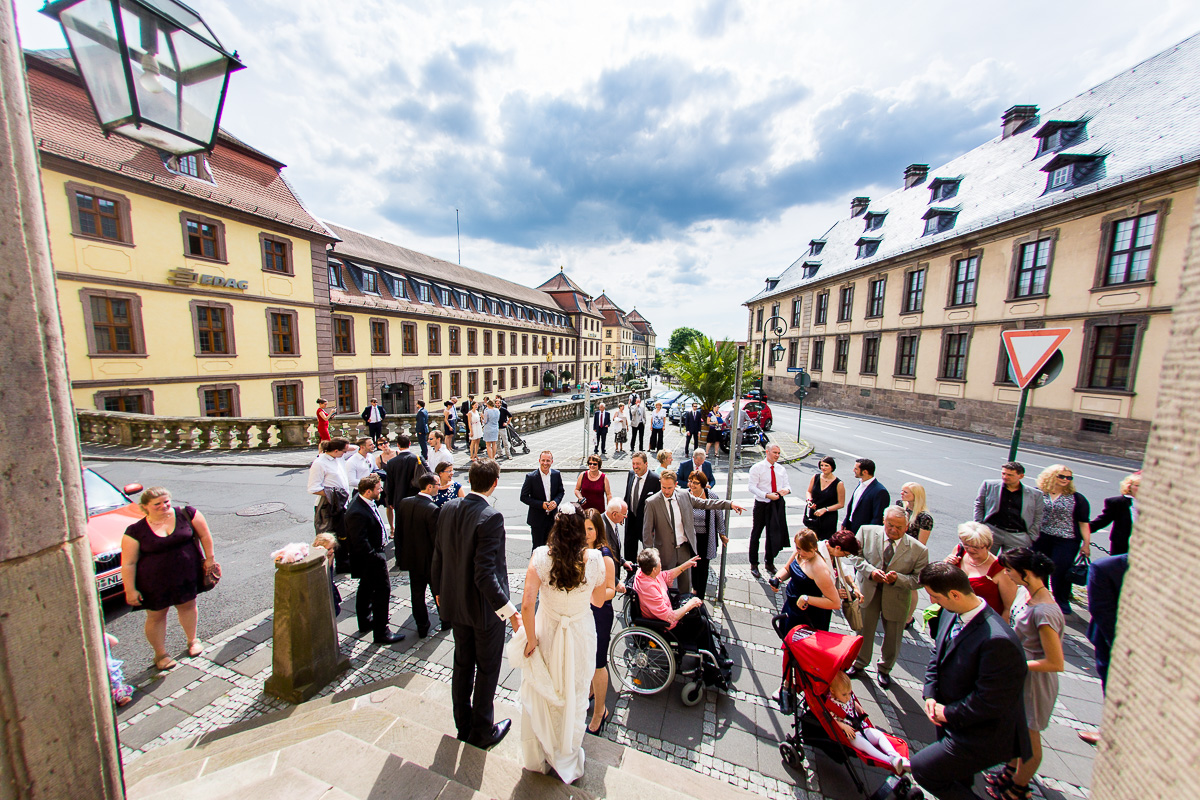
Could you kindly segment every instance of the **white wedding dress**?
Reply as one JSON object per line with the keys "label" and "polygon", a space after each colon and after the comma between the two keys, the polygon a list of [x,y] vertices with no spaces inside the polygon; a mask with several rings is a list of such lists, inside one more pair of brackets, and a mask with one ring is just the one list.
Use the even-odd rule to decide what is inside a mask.
{"label": "white wedding dress", "polygon": [[547,766],[553,768],[564,782],[570,783],[583,775],[585,758],[582,746],[587,716],[588,694],[596,663],[597,636],[590,600],[594,587],[604,581],[605,573],[602,555],[599,550],[588,550],[584,584],[569,591],[554,588],[549,584],[551,561],[546,546],[534,550],[532,563],[541,580],[535,623],[538,646],[528,659],[523,655],[527,642],[524,625],[510,640],[508,655],[513,666],[522,670],[522,680],[519,692],[521,707],[521,744],[525,768],[545,773]]}

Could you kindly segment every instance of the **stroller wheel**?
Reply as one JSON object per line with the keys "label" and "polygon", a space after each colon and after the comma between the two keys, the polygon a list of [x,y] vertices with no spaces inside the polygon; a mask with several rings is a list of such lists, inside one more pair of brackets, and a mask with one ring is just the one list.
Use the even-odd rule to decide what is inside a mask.
{"label": "stroller wheel", "polygon": [[800,753],[792,743],[786,741],[780,743],[779,748],[781,756],[786,765],[795,770],[799,770],[802,766]]}
{"label": "stroller wheel", "polygon": [[692,681],[685,684],[681,693],[681,700],[685,706],[691,707],[696,705],[703,699],[705,690],[703,682],[699,681]]}
{"label": "stroller wheel", "polygon": [[925,796],[922,790],[916,786],[912,786],[904,795],[903,800],[924,800]]}

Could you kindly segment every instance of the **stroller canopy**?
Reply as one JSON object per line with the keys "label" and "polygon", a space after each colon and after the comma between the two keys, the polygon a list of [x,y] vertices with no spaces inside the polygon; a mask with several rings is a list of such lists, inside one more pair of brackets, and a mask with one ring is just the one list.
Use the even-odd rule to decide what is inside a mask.
{"label": "stroller canopy", "polygon": [[844,635],[826,631],[814,630],[806,626],[798,626],[789,632],[784,642],[784,646],[796,660],[802,670],[827,685],[836,672],[846,670],[858,655],[862,645],[862,637],[858,635]]}

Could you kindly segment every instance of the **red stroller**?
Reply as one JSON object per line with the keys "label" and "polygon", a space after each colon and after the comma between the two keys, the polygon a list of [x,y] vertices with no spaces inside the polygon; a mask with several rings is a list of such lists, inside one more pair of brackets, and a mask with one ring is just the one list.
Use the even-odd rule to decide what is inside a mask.
{"label": "red stroller", "polygon": [[[783,684],[780,697],[785,697],[793,711],[793,734],[780,743],[779,748],[784,762],[794,769],[801,769],[802,745],[806,743],[825,752],[836,762],[845,764],[859,792],[866,798],[865,773],[857,762],[890,769],[891,765],[862,753],[846,743],[823,699],[835,674],[848,668],[856,658],[862,645],[862,636],[844,635],[797,626],[788,633],[783,642]],[[908,777],[892,775],[870,796],[870,800],[893,798],[900,800],[921,800],[925,795]],[[898,737],[885,734],[899,753],[906,758],[910,755],[907,743]],[[803,704],[797,694],[802,689]]]}

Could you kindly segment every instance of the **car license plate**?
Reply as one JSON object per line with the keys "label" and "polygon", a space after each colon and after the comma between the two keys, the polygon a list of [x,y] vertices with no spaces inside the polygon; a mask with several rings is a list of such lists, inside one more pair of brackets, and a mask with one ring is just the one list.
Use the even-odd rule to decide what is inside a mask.
{"label": "car license plate", "polygon": [[97,590],[102,593],[109,589],[122,584],[122,580],[121,571],[104,576],[96,578]]}

